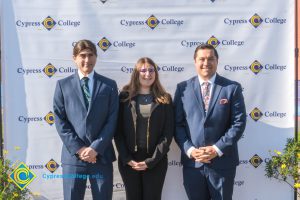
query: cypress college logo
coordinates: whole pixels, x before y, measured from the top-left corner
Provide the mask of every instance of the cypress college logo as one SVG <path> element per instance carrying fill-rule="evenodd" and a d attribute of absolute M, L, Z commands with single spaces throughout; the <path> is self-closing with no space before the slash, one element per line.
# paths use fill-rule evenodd
<path fill-rule="evenodd" d="M 49 16 L 42 22 L 42 23 L 45 28 L 49 31 L 57 24 L 56 21 Z"/>
<path fill-rule="evenodd" d="M 77 70 L 77 68 L 71 67 L 55 67 L 53 64 L 49 63 L 46 66 L 42 67 L 23 67 L 17 68 L 17 73 L 23 76 L 33 76 L 35 75 L 41 77 L 45 77 L 52 78 L 54 75 L 54 77 L 58 74 L 66 74 L 75 73 Z M 44 76 L 41 76 L 41 74 L 44 74 Z"/>
<path fill-rule="evenodd" d="M 288 22 L 286 18 L 281 18 L 277 16 L 275 17 L 268 17 L 264 18 L 259 15 L 260 14 L 255 13 L 249 18 L 230 18 L 228 17 L 224 19 L 224 24 L 231 26 L 235 26 L 245 24 L 251 24 L 255 29 L 261 26 L 262 23 L 273 25 L 275 24 L 282 25 Z"/>
<path fill-rule="evenodd" d="M 251 157 L 249 161 L 252 166 L 256 168 L 263 162 L 262 158 L 260 158 L 256 153 L 255 155 Z"/>
<path fill-rule="evenodd" d="M 248 73 L 249 69 L 252 71 L 254 75 L 258 75 L 260 72 L 264 71 L 266 75 L 267 74 L 277 72 L 281 72 L 287 69 L 287 67 L 286 65 L 272 64 L 261 64 L 257 59 L 250 64 L 250 66 L 244 65 L 228 65 L 228 64 L 224 66 L 224 70 L 232 72 L 243 72 Z"/>
<path fill-rule="evenodd" d="M 261 71 L 262 68 L 263 70 L 263 67 L 260 63 L 259 61 L 255 60 L 250 66 L 251 71 L 256 75 L 257 74 Z"/>
<path fill-rule="evenodd" d="M 96 44 L 101 48 L 99 49 L 101 49 L 105 52 L 111 45 L 110 41 L 104 37 Z"/>
<path fill-rule="evenodd" d="M 101 38 L 97 44 L 102 51 L 105 52 L 112 46 L 112 47 L 120 49 L 124 48 L 128 48 L 130 49 L 136 47 L 136 42 L 132 41 L 121 40 L 120 42 L 120 40 L 112 41 L 112 42 L 105 37 Z"/>
<path fill-rule="evenodd" d="M 9 177 L 16 186 L 22 190 L 26 188 L 36 177 L 36 176 L 28 167 L 25 163 L 21 162 L 14 170 L 9 176 Z"/>
<path fill-rule="evenodd" d="M 16 26 L 20 28 L 36 28 L 34 27 L 41 29 L 41 27 L 43 27 L 47 30 L 50 31 L 56 28 L 57 26 L 61 28 L 62 27 L 71 27 L 76 28 L 80 26 L 81 24 L 82 23 L 78 20 L 70 19 L 60 19 L 56 20 L 52 17 L 50 16 L 48 16 L 41 21 L 30 21 L 19 19 L 16 22 Z"/>
<path fill-rule="evenodd" d="M 259 120 L 263 115 L 263 114 L 258 108 L 254 108 L 250 113 L 249 116 L 250 114 L 250 116 L 255 122 Z"/>
<path fill-rule="evenodd" d="M 57 72 L 57 69 L 50 63 L 47 65 L 46 65 L 44 69 L 43 70 L 43 71 L 45 74 L 46 75 L 50 78 Z"/>
<path fill-rule="evenodd" d="M 175 65 L 174 64 L 171 64 L 167 65 L 163 65 L 157 66 L 157 70 L 160 71 L 166 72 L 167 73 L 172 72 L 177 73 L 175 72 L 180 73 L 184 72 L 184 67 Z M 134 67 L 130 66 L 126 66 L 124 65 L 120 68 L 121 72 L 128 73 L 132 73 L 134 71 Z"/>
<path fill-rule="evenodd" d="M 44 118 L 44 119 L 51 127 L 54 123 L 54 113 L 53 113 L 50 111 Z"/>
<path fill-rule="evenodd" d="M 22 115 L 18 116 L 18 121 L 26 124 L 33 123 L 39 123 L 44 121 L 51 126 L 54 124 L 54 113 L 51 111 L 47 113 L 44 117 L 38 116 L 32 117 L 31 115 L 30 117 Z"/>
<path fill-rule="evenodd" d="M 253 26 L 253 27 L 257 28 L 263 21 L 263 20 L 259 15 L 255 13 L 249 20 L 249 21 Z"/>
<path fill-rule="evenodd" d="M 208 39 L 207 44 L 213 45 L 211 46 L 214 46 L 215 49 L 220 43 L 218 39 L 216 37 L 212 36 Z"/>
<path fill-rule="evenodd" d="M 146 24 L 153 30 L 160 22 L 154 15 L 152 15 L 146 20 Z"/>
<path fill-rule="evenodd" d="M 53 173 L 59 168 L 59 164 L 54 160 L 52 159 L 49 161 L 48 162 L 45 166 L 51 173 Z"/>
<path fill-rule="evenodd" d="M 237 46 L 239 47 L 244 45 L 245 43 L 245 41 L 238 40 L 232 39 L 227 39 L 229 38 L 223 39 L 221 40 L 216 37 L 213 34 L 205 43 L 204 39 L 203 41 L 196 41 L 182 40 L 180 44 L 185 47 L 189 48 L 193 48 L 199 46 L 197 45 L 206 44 L 204 43 L 214 46 L 214 48 L 216 48 L 221 45 L 226 47 Z"/>
<path fill-rule="evenodd" d="M 249 116 L 256 122 L 262 118 L 263 117 L 267 119 L 271 118 L 274 119 L 280 119 L 285 118 L 287 117 L 287 113 L 286 112 L 270 111 L 266 111 L 262 112 L 259 108 L 255 107 L 250 113 Z"/>
<path fill-rule="evenodd" d="M 121 26 L 130 27 L 145 27 L 145 25 L 152 30 L 156 29 L 156 27 L 163 26 L 175 26 L 179 27 L 183 25 L 184 24 L 184 20 L 180 19 L 176 19 L 171 17 L 161 19 L 152 14 L 148 18 L 144 20 L 130 19 L 122 19 L 120 20 L 120 24 Z"/>

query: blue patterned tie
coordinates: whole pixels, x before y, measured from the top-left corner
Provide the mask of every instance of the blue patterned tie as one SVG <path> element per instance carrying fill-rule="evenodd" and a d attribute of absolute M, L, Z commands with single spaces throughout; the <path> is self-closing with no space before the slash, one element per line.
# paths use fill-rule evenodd
<path fill-rule="evenodd" d="M 91 97 L 89 88 L 88 84 L 89 78 L 87 77 L 83 77 L 82 79 L 83 83 L 82 88 L 84 96 L 85 104 L 87 109 L 88 109 L 91 101 Z"/>

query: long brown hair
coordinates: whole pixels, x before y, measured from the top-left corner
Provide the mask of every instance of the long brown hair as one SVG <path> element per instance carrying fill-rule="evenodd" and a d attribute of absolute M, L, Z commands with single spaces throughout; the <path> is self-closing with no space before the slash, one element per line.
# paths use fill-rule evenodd
<path fill-rule="evenodd" d="M 139 79 L 140 73 L 139 71 L 144 65 L 148 67 L 153 66 L 155 70 L 155 79 L 151 87 L 151 92 L 154 97 L 156 103 L 167 104 L 171 103 L 171 96 L 169 95 L 161 84 L 159 79 L 159 75 L 157 70 L 157 66 L 152 59 L 151 59 L 147 57 L 141 57 L 137 62 L 132 73 L 131 78 L 128 84 L 123 87 L 122 92 L 126 92 L 128 93 L 128 97 L 127 97 L 122 101 L 127 101 L 127 100 L 131 101 L 131 99 L 137 95 L 139 90 L 140 90 L 140 83 Z"/>

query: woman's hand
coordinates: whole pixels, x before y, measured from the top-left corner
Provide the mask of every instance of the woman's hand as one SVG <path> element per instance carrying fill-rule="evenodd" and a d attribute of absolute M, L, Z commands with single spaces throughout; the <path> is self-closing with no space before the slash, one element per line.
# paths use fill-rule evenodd
<path fill-rule="evenodd" d="M 147 169 L 148 168 L 145 162 L 144 161 L 142 162 L 137 162 L 133 160 L 132 160 L 127 163 L 127 164 L 132 167 L 132 169 L 139 171 L 143 171 Z"/>

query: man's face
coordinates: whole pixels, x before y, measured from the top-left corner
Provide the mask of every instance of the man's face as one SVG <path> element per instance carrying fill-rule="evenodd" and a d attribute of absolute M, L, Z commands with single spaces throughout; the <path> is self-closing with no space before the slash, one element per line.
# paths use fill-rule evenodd
<path fill-rule="evenodd" d="M 209 80 L 216 72 L 218 63 L 218 59 L 216 57 L 214 53 L 214 50 L 210 49 L 199 49 L 197 53 L 194 61 L 196 70 L 199 76 L 204 80 Z"/>
<path fill-rule="evenodd" d="M 96 59 L 97 59 L 96 55 L 89 49 L 85 49 L 81 51 L 77 56 L 73 56 L 73 59 L 81 73 L 86 76 L 87 75 L 92 72 L 96 63 Z"/>

